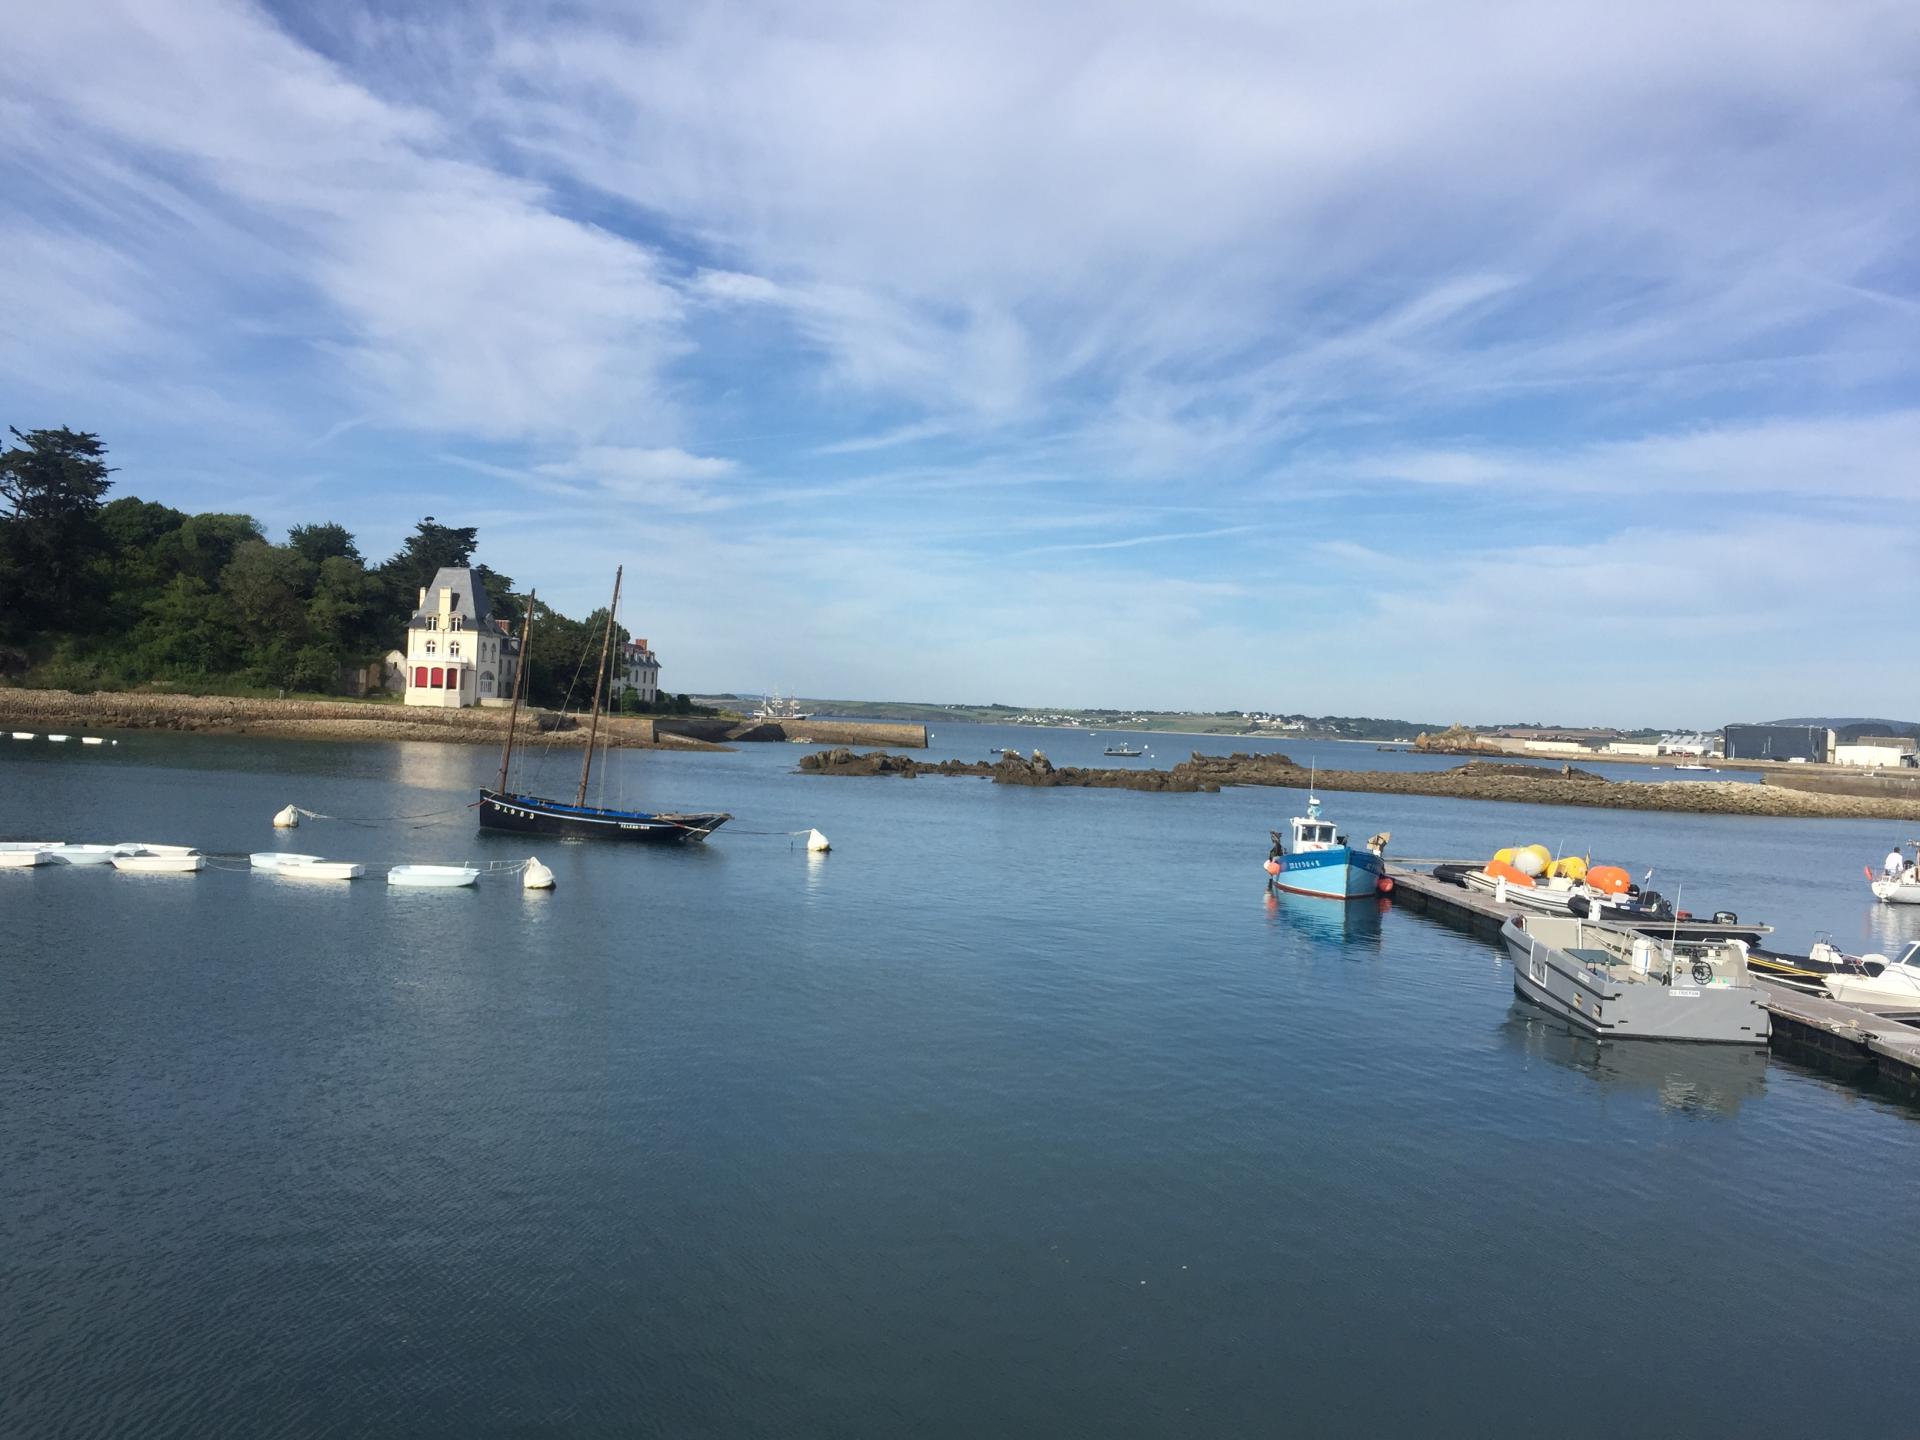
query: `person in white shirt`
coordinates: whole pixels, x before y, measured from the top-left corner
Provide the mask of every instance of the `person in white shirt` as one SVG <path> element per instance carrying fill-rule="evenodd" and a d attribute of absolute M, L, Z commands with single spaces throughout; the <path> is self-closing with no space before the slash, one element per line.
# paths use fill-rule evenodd
<path fill-rule="evenodd" d="M 1884 870 L 1886 878 L 1890 880 L 1897 880 L 1906 867 L 1905 859 L 1900 849 L 1896 847 L 1889 852 L 1884 863 Z"/>

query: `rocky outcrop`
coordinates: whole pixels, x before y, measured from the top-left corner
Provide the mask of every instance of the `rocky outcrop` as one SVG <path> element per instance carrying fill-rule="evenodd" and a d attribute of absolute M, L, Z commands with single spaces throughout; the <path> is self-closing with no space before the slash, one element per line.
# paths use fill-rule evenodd
<path fill-rule="evenodd" d="M 1412 746 L 1414 750 L 1427 753 L 1473 755 L 1502 755 L 1510 753 L 1500 746 L 1489 741 L 1478 732 L 1459 724 L 1455 724 L 1436 736 L 1423 731 L 1416 736 Z"/>
<path fill-rule="evenodd" d="M 1801 792 L 1739 782 L 1617 782 L 1577 768 L 1473 761 L 1446 771 L 1319 771 L 1311 781 L 1321 791 L 1419 795 L 1451 798 L 1620 809 L 1765 816 L 1920 819 L 1920 791 L 1911 799 L 1862 798 Z M 1306 789 L 1311 775 L 1287 756 L 1270 754 L 1194 755 L 1167 770 L 1056 768 L 1041 755 L 1031 760 L 1012 753 L 993 763 L 949 760 L 934 765 L 883 752 L 860 754 L 843 749 L 811 754 L 800 765 L 808 773 L 855 775 L 939 775 L 986 778 L 998 783 L 1043 788 L 1111 788 L 1170 793 L 1216 792 L 1229 784 Z"/>

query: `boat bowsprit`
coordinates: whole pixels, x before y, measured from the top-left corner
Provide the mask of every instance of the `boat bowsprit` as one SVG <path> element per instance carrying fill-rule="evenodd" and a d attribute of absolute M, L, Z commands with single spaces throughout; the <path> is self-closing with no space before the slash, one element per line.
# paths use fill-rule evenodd
<path fill-rule="evenodd" d="M 387 878 L 389 886 L 417 888 L 452 888 L 472 886 L 480 874 L 478 867 L 467 865 L 407 864 L 394 866 L 389 870 Z"/>

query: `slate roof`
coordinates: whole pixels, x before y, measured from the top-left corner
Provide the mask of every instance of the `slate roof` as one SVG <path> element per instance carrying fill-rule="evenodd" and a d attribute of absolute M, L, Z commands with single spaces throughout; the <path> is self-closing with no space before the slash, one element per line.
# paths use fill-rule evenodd
<path fill-rule="evenodd" d="M 463 617 L 468 628 L 480 628 L 487 625 L 491 617 L 489 602 L 484 586 L 476 578 L 471 567 L 444 567 L 437 572 L 428 587 L 425 605 L 416 609 L 409 621 L 409 629 L 425 629 L 429 618 L 438 617 L 439 591 L 451 588 L 454 592 L 454 613 Z"/>

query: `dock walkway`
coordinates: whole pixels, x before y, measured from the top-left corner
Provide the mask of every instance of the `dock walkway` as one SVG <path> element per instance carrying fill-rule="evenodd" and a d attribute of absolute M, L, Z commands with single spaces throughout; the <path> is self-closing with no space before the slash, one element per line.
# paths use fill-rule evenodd
<path fill-rule="evenodd" d="M 1892 1007 L 1867 1008 L 1808 993 L 1755 976 L 1772 1019 L 1771 1046 L 1829 1062 L 1854 1079 L 1875 1078 L 1909 1100 L 1920 1100 L 1920 1012 Z M 1396 907 L 1424 914 L 1488 939 L 1496 939 L 1509 915 L 1526 913 L 1478 891 L 1438 880 L 1430 873 L 1390 862 L 1385 869 L 1394 886 L 1390 895 Z"/>

